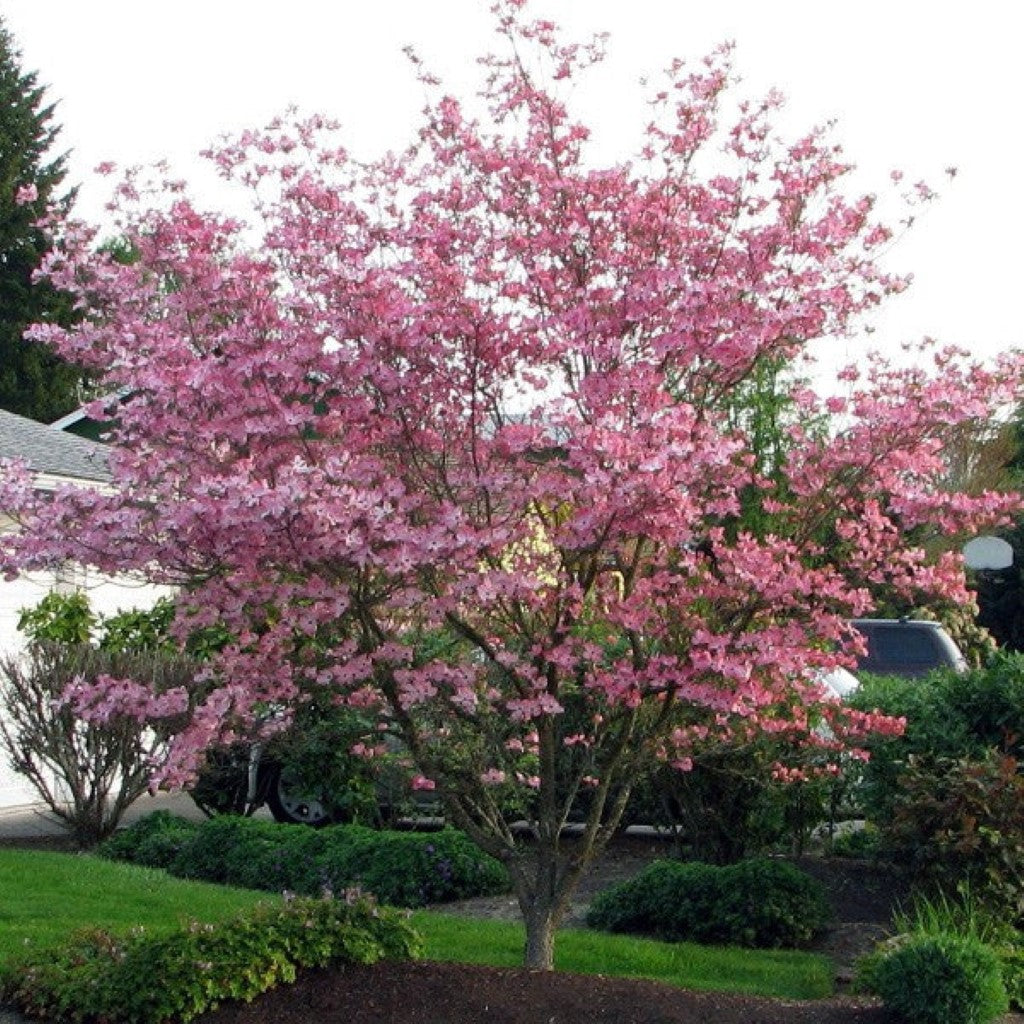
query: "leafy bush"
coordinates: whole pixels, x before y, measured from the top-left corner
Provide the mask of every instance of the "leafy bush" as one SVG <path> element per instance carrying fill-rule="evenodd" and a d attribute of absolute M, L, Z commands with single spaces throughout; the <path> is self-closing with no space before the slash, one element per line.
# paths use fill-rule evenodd
<path fill-rule="evenodd" d="M 1001 975 L 1011 1009 L 1018 1011 L 1024 1009 L 1024 949 L 1020 945 L 1013 944 L 994 947 L 1000 962 Z"/>
<path fill-rule="evenodd" d="M 984 668 L 965 673 L 938 671 L 922 678 L 864 677 L 860 687 L 848 700 L 852 706 L 865 711 L 878 710 L 886 714 L 907 719 L 903 736 L 868 738 L 871 759 L 864 767 L 864 781 L 861 796 L 865 814 L 881 826 L 890 821 L 899 786 L 899 780 L 912 756 L 922 763 L 945 760 L 978 760 L 994 749 L 1024 758 L 1024 654 L 999 653 Z"/>
<path fill-rule="evenodd" d="M 48 593 L 34 606 L 20 610 L 17 627 L 32 643 L 49 642 L 71 644 L 88 644 L 100 620 L 92 610 L 87 594 L 80 590 L 65 594 L 55 590 Z"/>
<path fill-rule="evenodd" d="M 911 867 L 919 883 L 934 890 L 955 891 L 966 884 L 977 899 L 990 903 L 1018 921 L 1024 918 L 1024 781 L 1017 759 L 991 751 L 980 759 L 930 762 L 911 759 L 899 780 L 891 818 L 884 832 L 887 850 Z"/>
<path fill-rule="evenodd" d="M 799 782 L 782 782 L 772 772 L 778 763 L 793 763 L 797 753 L 792 742 L 762 735 L 737 744 L 708 739 L 695 748 L 690 769 L 683 772 L 670 765 L 659 765 L 635 784 L 628 814 L 628 822 L 652 824 L 676 831 L 684 840 L 688 856 L 715 864 L 730 864 L 785 846 L 800 854 L 814 829 L 828 819 L 838 781 L 832 777 L 812 778 Z M 801 767 L 811 767 L 804 752 Z"/>
<path fill-rule="evenodd" d="M 177 723 L 166 720 L 159 732 L 128 714 L 113 714 L 104 720 L 83 718 L 73 702 L 62 699 L 71 683 L 106 676 L 148 683 L 157 693 L 190 685 L 194 669 L 188 660 L 162 652 L 120 653 L 96 649 L 90 645 L 41 640 L 32 644 L 25 657 L 7 657 L 0 661 L 0 702 L 6 710 L 0 721 L 0 741 L 15 772 L 25 777 L 51 812 L 81 846 L 90 846 L 114 832 L 126 808 L 147 790 L 154 762 L 162 756 L 168 733 Z"/>
<path fill-rule="evenodd" d="M 146 815 L 128 828 L 118 831 L 104 841 L 99 852 L 108 859 L 132 862 L 142 865 L 166 870 L 171 868 L 183 848 L 193 839 L 197 826 L 192 822 L 164 810 L 159 810 Z"/>
<path fill-rule="evenodd" d="M 177 876 L 272 891 L 289 891 L 314 897 L 325 890 L 339 892 L 354 886 L 373 893 L 381 902 L 410 907 L 506 891 L 509 879 L 498 862 L 480 852 L 464 835 L 452 829 L 431 833 L 388 832 L 353 825 L 335 826 L 317 830 L 225 815 L 194 825 L 164 814 L 155 822 L 153 814 L 118 834 L 98 849 L 101 855 L 166 869 Z"/>
<path fill-rule="evenodd" d="M 858 963 L 858 988 L 875 992 L 874 977 L 880 963 L 909 939 L 956 937 L 983 944 L 994 952 L 999 962 L 1000 973 L 1010 1006 L 1017 1009 L 1024 1005 L 1024 950 L 1020 945 L 1021 936 L 1004 914 L 978 900 L 968 885 L 963 884 L 954 898 L 940 892 L 935 898 L 917 894 L 909 911 L 894 914 L 895 937 L 881 944 Z"/>
<path fill-rule="evenodd" d="M 187 1022 L 226 999 L 249 1000 L 280 982 L 293 982 L 299 969 L 326 965 L 333 962 L 373 963 L 383 958 L 413 958 L 422 952 L 419 938 L 401 912 L 378 907 L 369 897 L 350 894 L 341 900 L 293 900 L 277 907 L 261 906 L 218 925 L 192 923 L 169 935 L 155 936 L 139 931 L 123 937 L 96 930 L 74 936 L 64 947 L 4 966 L 0 979 L 0 997 L 30 1015 L 88 1024 L 114 1020 L 127 1024 L 159 1024 L 172 1020 Z"/>
<path fill-rule="evenodd" d="M 829 919 L 829 909 L 821 883 L 783 861 L 757 859 L 723 867 L 697 862 L 657 861 L 632 879 L 606 889 L 595 898 L 588 913 L 588 924 L 605 931 L 647 933 L 670 941 L 690 941 L 760 947 L 797 947 L 807 944 Z"/>
<path fill-rule="evenodd" d="M 946 933 L 910 935 L 876 958 L 862 979 L 901 1018 L 913 1024 L 988 1024 L 1007 1010 L 1008 1003 L 997 954 L 977 938 Z"/>
<path fill-rule="evenodd" d="M 837 833 L 831 840 L 831 852 L 834 856 L 859 859 L 870 859 L 878 857 L 882 849 L 882 841 L 879 829 L 872 822 L 864 822 L 863 827 L 847 829 Z"/>
<path fill-rule="evenodd" d="M 369 825 L 383 825 L 390 809 L 381 806 L 387 787 L 385 780 L 396 782 L 401 778 L 400 788 L 408 794 L 411 772 L 401 770 L 398 765 L 399 757 L 394 751 L 369 758 L 350 753 L 359 743 L 375 747 L 380 741 L 374 719 L 358 709 L 313 701 L 299 707 L 290 727 L 272 738 L 265 746 L 265 758 L 272 763 L 278 763 L 292 786 L 298 791 L 313 794 L 328 811 L 333 822 Z"/>
<path fill-rule="evenodd" d="M 728 867 L 720 873 L 720 893 L 714 909 L 715 927 L 723 931 L 723 942 L 756 947 L 802 946 L 808 944 L 827 922 L 830 912 L 824 889 L 819 882 L 788 863 L 776 860 L 752 859 Z"/>

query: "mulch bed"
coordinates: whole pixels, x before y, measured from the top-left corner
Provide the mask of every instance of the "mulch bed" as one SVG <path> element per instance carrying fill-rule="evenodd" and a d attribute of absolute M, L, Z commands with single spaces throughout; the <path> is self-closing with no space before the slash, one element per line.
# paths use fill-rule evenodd
<path fill-rule="evenodd" d="M 198 1018 L 197 1024 L 502 1024 L 566 1024 L 610 1022 L 617 1024 L 891 1024 L 893 1018 L 875 1001 L 843 994 L 831 999 L 800 1003 L 715 993 L 690 992 L 659 983 L 612 978 L 426 962 L 377 964 L 371 967 L 347 966 L 304 973 L 295 985 L 276 989 L 249 1005 L 231 1004 Z M 836 963 L 840 992 L 847 986 L 854 960 L 885 932 L 894 903 L 906 897 L 906 883 L 897 875 L 859 862 L 806 858 L 799 865 L 817 875 L 826 886 L 836 917 L 835 924 L 816 946 Z M 567 924 L 578 927 L 591 896 L 606 885 L 637 873 L 649 860 L 672 853 L 664 841 L 625 836 L 614 845 L 584 880 Z M 516 901 L 507 896 L 465 901 L 437 908 L 445 912 L 504 919 L 517 919 Z"/>
<path fill-rule="evenodd" d="M 617 1024 L 891 1024 L 893 1018 L 877 1004 L 844 998 L 798 1003 L 687 991 L 656 983 L 601 977 L 420 962 L 401 962 L 313 971 L 302 975 L 295 985 L 274 989 L 250 1005 L 234 1004 L 197 1018 L 197 1024 L 452 1024 L 595 1024 L 600 1021 Z"/>

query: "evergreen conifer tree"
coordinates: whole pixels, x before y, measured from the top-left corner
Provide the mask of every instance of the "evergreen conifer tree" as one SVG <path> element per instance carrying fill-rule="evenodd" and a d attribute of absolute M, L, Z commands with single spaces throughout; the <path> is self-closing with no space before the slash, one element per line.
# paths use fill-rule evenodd
<path fill-rule="evenodd" d="M 31 280 L 46 244 L 35 223 L 49 202 L 70 206 L 72 193 L 59 194 L 66 174 L 66 157 L 52 151 L 59 129 L 53 122 L 54 105 L 46 102 L 44 88 L 37 83 L 37 75 L 22 71 L 20 54 L 4 23 L 0 19 L 0 407 L 48 423 L 80 405 L 83 371 L 59 358 L 45 347 L 21 337 L 28 324 L 45 321 L 68 324 L 72 314 L 70 299 L 46 283 Z"/>

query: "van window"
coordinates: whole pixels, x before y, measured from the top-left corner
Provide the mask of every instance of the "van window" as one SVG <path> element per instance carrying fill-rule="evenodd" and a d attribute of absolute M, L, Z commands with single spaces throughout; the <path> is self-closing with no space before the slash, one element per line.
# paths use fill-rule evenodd
<path fill-rule="evenodd" d="M 879 674 L 922 674 L 936 668 L 950 664 L 950 659 L 936 631 L 929 627 L 916 628 L 903 624 L 880 624 L 858 625 L 858 629 L 867 637 L 868 655 L 859 659 L 858 668 L 862 671 Z"/>

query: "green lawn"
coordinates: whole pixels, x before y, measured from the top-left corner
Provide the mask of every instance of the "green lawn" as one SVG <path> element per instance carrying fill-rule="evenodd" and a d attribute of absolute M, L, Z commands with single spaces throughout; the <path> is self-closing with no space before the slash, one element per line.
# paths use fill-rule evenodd
<path fill-rule="evenodd" d="M 89 856 L 2 849 L 0 853 L 0 959 L 26 947 L 44 948 L 83 927 L 169 929 L 188 919 L 212 921 L 228 916 L 245 907 L 275 898 L 268 894 L 176 879 L 163 873 Z M 801 953 L 753 951 L 668 943 L 582 930 L 566 930 L 558 936 L 556 959 L 558 970 L 653 979 L 686 988 L 736 992 L 790 999 L 821 998 L 831 993 L 829 962 L 825 958 Z M 428 959 L 515 967 L 521 964 L 523 933 L 520 925 L 419 911 L 412 920 L 424 936 Z"/>
<path fill-rule="evenodd" d="M 826 957 L 799 952 L 754 950 L 704 946 L 691 943 L 667 943 L 631 936 L 615 935 L 582 929 L 570 929 L 559 932 L 556 944 L 556 969 L 572 972 L 651 979 L 689 989 L 726 991 L 784 999 L 813 999 L 826 997 L 832 993 L 832 966 Z M 412 922 L 424 937 L 427 959 L 508 967 L 521 966 L 524 938 L 522 925 L 420 911 L 413 913 Z"/>
<path fill-rule="evenodd" d="M 76 930 L 85 927 L 171 929 L 184 920 L 195 919 L 210 922 L 229 916 L 246 907 L 277 898 L 270 894 L 175 879 L 158 871 L 84 855 L 4 849 L 0 851 L 0 959 L 25 946 L 49 946 Z"/>

